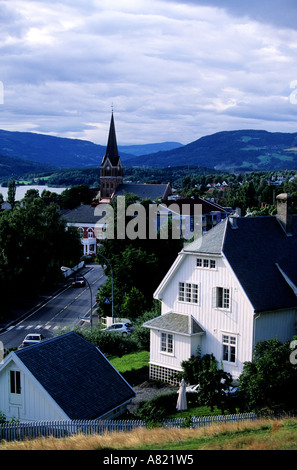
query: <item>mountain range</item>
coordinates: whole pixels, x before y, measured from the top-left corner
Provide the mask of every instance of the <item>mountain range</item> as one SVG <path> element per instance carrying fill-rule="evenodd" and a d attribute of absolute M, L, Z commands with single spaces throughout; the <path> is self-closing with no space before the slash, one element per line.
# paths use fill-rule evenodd
<path fill-rule="evenodd" d="M 119 152 L 125 167 L 160 167 L 195 165 L 223 171 L 245 171 L 297 169 L 297 133 L 268 132 L 263 130 L 236 130 L 234 131 L 224 131 L 202 137 L 195 141 L 186 145 L 175 142 L 167 142 L 156 144 L 119 146 Z M 0 177 L 20 176 L 26 172 L 39 171 L 45 171 L 56 168 L 86 168 L 99 167 L 107 147 L 87 141 L 76 139 L 63 138 L 28 132 L 15 132 L 0 130 Z"/>
<path fill-rule="evenodd" d="M 297 133 L 273 133 L 262 130 L 238 130 L 234 131 L 225 131 L 202 137 L 199 139 L 187 145 L 164 152 L 159 152 L 152 155 L 147 155 L 130 159 L 125 162 L 125 166 L 138 166 L 163 167 L 181 165 L 197 165 L 228 172 L 239 171 L 276 170 L 293 169 L 297 168 Z"/>

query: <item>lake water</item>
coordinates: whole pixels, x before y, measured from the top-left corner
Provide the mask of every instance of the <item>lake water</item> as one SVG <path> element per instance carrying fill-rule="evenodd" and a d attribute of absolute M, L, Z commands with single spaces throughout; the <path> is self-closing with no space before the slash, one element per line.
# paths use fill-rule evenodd
<path fill-rule="evenodd" d="M 40 196 L 43 190 L 48 190 L 52 192 L 54 192 L 58 194 L 60 194 L 67 188 L 54 188 L 46 186 L 40 185 L 25 185 L 23 186 L 17 186 L 16 189 L 16 200 L 20 200 L 23 199 L 27 191 L 31 189 L 39 190 L 39 194 Z M 6 201 L 8 189 L 7 187 L 0 187 L 0 192 L 3 196 L 5 202 Z"/>

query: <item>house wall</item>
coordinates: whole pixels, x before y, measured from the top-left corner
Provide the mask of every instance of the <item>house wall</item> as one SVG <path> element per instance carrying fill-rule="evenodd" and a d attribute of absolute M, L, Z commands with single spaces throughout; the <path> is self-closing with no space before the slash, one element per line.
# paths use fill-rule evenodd
<path fill-rule="evenodd" d="M 234 378 L 238 377 L 242 371 L 244 362 L 252 359 L 253 330 L 253 310 L 244 292 L 224 256 L 204 256 L 193 254 L 187 254 L 165 289 L 162 294 L 162 315 L 171 311 L 178 313 L 191 314 L 197 320 L 206 333 L 201 338 L 201 355 L 213 353 L 217 360 L 223 362 L 224 371 L 231 373 Z M 178 301 L 178 290 L 179 282 L 198 284 L 198 304 Z M 222 345 L 223 335 L 231 336 L 236 338 L 236 363 L 223 361 L 223 349 Z M 216 286 L 229 289 L 230 293 L 230 309 L 216 308 L 214 304 L 214 294 Z M 195 267 L 197 258 L 215 259 L 216 265 L 215 269 Z M 189 353 L 188 347 L 185 343 L 186 350 L 182 357 Z M 166 364 L 170 364 L 167 359 Z"/>
<path fill-rule="evenodd" d="M 40 420 L 64 420 L 68 417 L 57 407 L 55 407 L 54 403 L 51 399 L 47 400 L 46 396 L 42 394 L 40 389 L 28 375 L 14 363 L 10 362 L 0 373 L 0 411 L 3 412 L 7 420 L 14 418 L 20 419 L 21 422 L 26 422 Z M 10 370 L 20 371 L 21 383 L 21 393 L 18 395 L 10 395 Z"/>
<path fill-rule="evenodd" d="M 297 331 L 297 309 L 289 309 L 287 310 L 278 311 L 270 312 L 264 312 L 255 316 L 255 332 L 254 337 L 255 345 L 259 340 L 267 340 L 276 337 L 280 342 L 284 342 L 293 339 L 293 335 L 296 335 Z"/>
<path fill-rule="evenodd" d="M 181 371 L 182 369 L 180 365 L 183 360 L 187 360 L 191 355 L 191 342 L 189 337 L 175 333 L 170 332 L 174 337 L 174 349 L 172 354 L 161 352 L 161 331 L 159 330 L 152 329 L 150 336 L 150 348 L 151 352 L 150 357 L 150 363 L 157 365 L 161 363 L 172 369 L 179 370 Z"/>

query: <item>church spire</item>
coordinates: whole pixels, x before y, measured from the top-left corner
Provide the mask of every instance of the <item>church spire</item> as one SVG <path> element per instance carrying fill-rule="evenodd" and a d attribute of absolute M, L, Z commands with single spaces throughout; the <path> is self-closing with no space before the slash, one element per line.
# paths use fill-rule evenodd
<path fill-rule="evenodd" d="M 114 122 L 113 109 L 112 112 L 110 126 L 108 140 L 107 144 L 106 153 L 102 160 L 100 168 L 100 187 L 101 199 L 112 198 L 115 192 L 119 185 L 123 183 L 123 169 L 122 165 L 118 151 L 116 135 Z"/>
<path fill-rule="evenodd" d="M 117 165 L 119 159 L 117 143 L 115 128 L 114 120 L 113 111 L 112 112 L 110 126 L 108 140 L 107 146 L 106 153 L 105 157 L 109 158 L 110 161 L 113 166 Z"/>

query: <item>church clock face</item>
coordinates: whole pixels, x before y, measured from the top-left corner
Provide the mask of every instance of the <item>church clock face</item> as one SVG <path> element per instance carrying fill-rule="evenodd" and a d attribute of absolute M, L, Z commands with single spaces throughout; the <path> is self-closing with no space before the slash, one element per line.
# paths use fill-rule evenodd
<path fill-rule="evenodd" d="M 110 166 L 109 165 L 105 168 L 108 170 L 110 170 Z"/>

